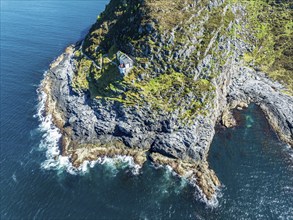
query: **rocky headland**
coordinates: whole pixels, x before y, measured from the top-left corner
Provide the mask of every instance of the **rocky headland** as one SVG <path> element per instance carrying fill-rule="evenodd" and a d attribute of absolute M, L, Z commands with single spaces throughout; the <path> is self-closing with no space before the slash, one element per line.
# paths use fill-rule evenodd
<path fill-rule="evenodd" d="M 228 127 L 237 126 L 231 110 L 245 108 L 252 102 L 260 106 L 273 128 L 284 142 L 293 145 L 293 105 L 292 29 L 292 5 L 286 2 L 282 3 L 255 1 L 248 3 L 243 1 L 215 0 L 211 1 L 199 0 L 172 1 L 138 0 L 112 0 L 97 20 L 84 40 L 68 47 L 65 52 L 52 63 L 42 83 L 42 90 L 47 94 L 46 105 L 46 114 L 52 115 L 54 125 L 58 127 L 62 134 L 60 145 L 62 155 L 69 157 L 72 164 L 77 168 L 85 161 L 94 161 L 101 157 L 113 158 L 119 155 L 131 156 L 136 164 L 142 166 L 146 160 L 151 160 L 154 164 L 168 166 L 179 176 L 187 179 L 198 188 L 203 197 L 209 200 L 215 197 L 215 191 L 221 185 L 214 171 L 209 168 L 207 160 L 208 151 L 214 135 L 216 122 Z M 122 51 L 134 60 L 134 66 L 126 76 L 121 76 L 117 67 L 118 63 L 116 55 L 117 51 Z M 276 19 L 281 22 L 271 26 L 272 19 Z M 280 24 L 290 30 L 279 30 Z M 257 17 L 262 28 L 255 24 Z"/>

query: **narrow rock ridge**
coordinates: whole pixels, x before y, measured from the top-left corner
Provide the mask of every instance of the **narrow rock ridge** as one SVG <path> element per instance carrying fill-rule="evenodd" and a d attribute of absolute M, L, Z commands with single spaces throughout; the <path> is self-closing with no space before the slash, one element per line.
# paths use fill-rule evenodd
<path fill-rule="evenodd" d="M 136 164 L 141 167 L 148 158 L 155 164 L 169 166 L 175 172 L 197 186 L 202 196 L 208 200 L 213 199 L 220 183 L 213 170 L 209 168 L 207 160 L 208 153 L 215 131 L 216 122 L 228 127 L 236 126 L 236 122 L 231 112 L 234 108 L 242 109 L 252 102 L 260 106 L 272 127 L 283 141 L 293 146 L 293 96 L 284 94 L 285 86 L 271 80 L 265 74 L 247 66 L 242 57 L 252 46 L 230 33 L 234 24 L 238 22 L 233 20 L 234 14 L 245 14 L 245 10 L 239 3 L 228 8 L 224 1 L 211 1 L 206 5 L 201 1 L 188 4 L 180 10 L 191 12 L 183 29 L 178 25 L 162 33 L 156 25 L 160 23 L 168 28 L 170 24 L 158 17 L 147 23 L 141 18 L 146 12 L 142 11 L 145 1 L 150 8 L 154 2 L 147 0 L 133 6 L 126 5 L 124 10 L 139 11 L 139 17 L 136 13 L 129 18 L 116 18 L 111 7 L 116 1 L 112 0 L 106 10 L 109 14 L 106 21 L 111 21 L 113 13 L 116 20 L 105 26 L 102 16 L 92 28 L 85 40 L 85 45 L 80 43 L 68 47 L 51 65 L 42 83 L 42 90 L 47 94 L 46 107 L 46 114 L 51 114 L 55 125 L 60 129 L 62 136 L 60 143 L 62 155 L 69 157 L 73 165 L 78 167 L 86 160 L 93 161 L 105 156 L 113 158 L 119 155 L 125 155 L 133 157 Z M 113 67 L 110 55 L 94 56 L 110 46 L 118 41 L 111 38 L 111 27 L 119 24 L 119 19 L 126 22 L 133 22 L 140 33 L 135 42 L 126 42 L 124 46 L 119 44 L 114 46 L 129 52 L 132 56 L 137 57 L 133 75 L 136 79 L 129 77 L 122 80 L 114 74 L 115 78 L 120 84 L 108 83 L 104 90 L 105 82 L 103 76 L 115 72 L 115 68 L 110 72 L 99 72 Z M 222 26 L 207 26 L 205 21 L 213 22 L 212 14 L 202 15 L 206 11 L 218 10 L 220 7 L 224 22 Z M 204 33 L 209 35 L 208 42 L 202 43 L 204 50 L 196 49 Z M 183 42 L 183 36 L 179 36 L 181 43 L 175 37 L 179 33 L 189 34 L 188 44 Z M 97 34 L 101 27 L 109 32 L 106 39 Z M 104 59 L 108 62 L 102 62 L 103 66 L 98 71 L 95 67 L 100 59 Z M 161 91 L 167 76 L 166 84 L 171 83 L 162 96 Z M 156 88 L 144 86 L 146 85 L 154 86 L 158 81 L 161 88 L 155 94 Z M 119 36 L 130 35 L 129 30 L 125 27 Z M 197 25 L 189 21 L 198 17 L 202 18 Z M 100 46 L 94 48 L 95 39 L 99 39 Z M 110 84 L 118 87 L 109 93 Z M 206 29 L 212 30 L 209 34 L 205 32 Z M 168 17 L 168 9 L 164 12 Z M 179 99 L 174 93 L 180 94 Z M 117 94 L 121 87 L 123 91 Z M 164 99 L 167 94 L 168 100 Z M 181 85 L 176 85 L 174 81 Z"/>
<path fill-rule="evenodd" d="M 151 153 L 151 159 L 156 165 L 163 166 L 167 166 L 171 167 L 174 172 L 180 177 L 187 179 L 191 183 L 199 187 L 201 194 L 209 200 L 215 197 L 216 189 L 220 186 L 220 182 L 217 177 L 214 171 L 210 169 L 207 162 L 201 162 L 187 161 L 171 158 L 165 157 L 158 153 Z"/>

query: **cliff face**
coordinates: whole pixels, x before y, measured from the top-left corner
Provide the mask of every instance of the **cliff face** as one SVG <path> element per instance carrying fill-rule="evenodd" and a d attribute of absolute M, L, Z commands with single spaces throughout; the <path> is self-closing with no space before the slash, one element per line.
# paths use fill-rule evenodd
<path fill-rule="evenodd" d="M 287 66 L 283 63 L 284 56 L 288 55 L 288 48 L 279 42 L 283 50 L 271 60 L 267 62 L 259 53 L 264 47 L 263 36 L 252 38 L 253 34 L 261 33 L 266 36 L 275 36 L 271 30 L 260 30 L 250 25 L 254 17 L 247 11 L 253 7 L 240 1 L 217 0 L 209 1 L 126 0 L 124 1 L 112 0 L 93 26 L 83 42 L 71 47 L 53 64 L 43 84 L 44 90 L 48 94 L 47 105 L 47 113 L 53 115 L 54 122 L 62 132 L 62 154 L 70 156 L 73 164 L 78 167 L 84 160 L 94 160 L 102 156 L 113 157 L 120 154 L 132 156 L 137 164 L 142 165 L 148 156 L 157 165 L 170 165 L 178 175 L 183 176 L 199 186 L 204 197 L 211 199 L 220 183 L 212 170 L 208 168 L 206 158 L 214 133 L 214 127 L 218 120 L 227 126 L 233 126 L 235 121 L 229 111 L 234 107 L 243 108 L 250 102 L 254 102 L 261 106 L 275 130 L 284 141 L 293 144 L 293 98 L 289 95 L 292 90 L 292 73 L 289 60 Z M 125 78 L 120 75 L 117 66 L 116 52 L 120 50 L 129 55 L 135 62 L 134 68 Z M 292 25 L 287 19 L 291 12 L 285 5 L 263 3 L 262 7 L 266 9 L 276 8 L 282 11 L 286 25 Z M 278 79 L 288 78 L 284 86 L 271 80 L 268 76 L 260 72 L 261 68 L 278 72 Z M 291 37 L 291 30 L 281 37 Z M 253 44 L 252 40 L 259 41 Z"/>

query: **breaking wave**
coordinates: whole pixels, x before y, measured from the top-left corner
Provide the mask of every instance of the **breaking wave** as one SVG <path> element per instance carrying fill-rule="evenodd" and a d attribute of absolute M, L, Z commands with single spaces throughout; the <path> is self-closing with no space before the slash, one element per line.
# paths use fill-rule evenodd
<path fill-rule="evenodd" d="M 208 200 L 196 183 L 195 181 L 193 182 L 191 182 L 192 186 L 196 189 L 194 194 L 195 198 L 202 202 L 206 204 L 207 206 L 208 207 L 214 209 L 212 208 L 217 208 L 219 205 L 219 201 L 218 199 L 223 197 L 222 188 L 225 186 L 216 187 L 216 191 L 215 193 L 210 200 Z"/>

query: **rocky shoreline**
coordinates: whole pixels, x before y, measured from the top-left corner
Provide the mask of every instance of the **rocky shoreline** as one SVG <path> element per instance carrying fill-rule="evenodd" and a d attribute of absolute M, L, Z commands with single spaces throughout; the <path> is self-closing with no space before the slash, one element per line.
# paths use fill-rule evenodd
<path fill-rule="evenodd" d="M 119 127 L 121 135 L 120 137 L 116 134 L 117 126 L 111 137 L 111 134 L 98 135 L 96 126 L 100 127 L 102 122 L 106 127 L 108 123 L 113 123 L 107 117 L 99 118 L 97 114 L 105 114 L 105 112 L 98 113 L 95 104 L 86 93 L 76 94 L 69 85 L 75 70 L 72 58 L 76 49 L 75 46 L 69 46 L 63 54 L 52 63 L 51 67 L 42 83 L 42 90 L 47 94 L 46 107 L 46 114 L 52 115 L 53 123 L 60 129 L 62 136 L 60 141 L 61 151 L 63 156 L 68 156 L 73 166 L 77 167 L 81 166 L 84 161 L 94 161 L 102 157 L 106 157 L 113 158 L 120 155 L 130 156 L 134 158 L 134 162 L 141 167 L 148 158 L 155 164 L 167 166 L 172 168 L 175 173 L 182 177 L 187 179 L 198 187 L 203 197 L 210 201 L 215 195 L 216 189 L 220 186 L 220 182 L 214 172 L 209 168 L 206 160 L 208 152 L 214 133 L 214 127 L 217 121 L 221 121 L 223 125 L 228 127 L 235 126 L 235 121 L 229 110 L 236 108 L 240 109 L 246 107 L 251 101 L 260 106 L 266 115 L 272 127 L 278 134 L 281 139 L 291 145 L 293 132 L 293 98 L 280 92 L 284 88 L 279 83 L 273 82 L 267 78 L 264 74 L 256 72 L 250 68 L 234 67 L 235 74 L 229 79 L 225 85 L 226 95 L 222 95 L 218 100 L 221 104 L 217 104 L 218 109 L 215 114 L 209 114 L 204 118 L 199 118 L 197 122 L 201 120 L 201 124 L 195 124 L 194 134 L 188 139 L 193 139 L 198 141 L 197 150 L 197 154 L 195 158 L 180 156 L 180 149 L 176 148 L 176 141 L 180 144 L 177 135 L 186 135 L 186 130 L 182 131 L 174 136 L 174 140 L 169 141 L 172 136 L 172 131 L 166 133 L 170 136 L 161 137 L 159 149 L 153 144 L 148 147 L 145 142 L 134 143 L 138 146 L 127 145 L 123 137 L 128 131 L 123 130 L 122 126 Z M 135 131 L 132 131 L 131 137 L 135 138 Z M 170 147 L 170 143 L 175 144 Z M 167 137 L 167 141 L 163 139 Z"/>
<path fill-rule="evenodd" d="M 285 94 L 283 92 L 285 88 L 280 83 L 271 81 L 264 73 L 258 72 L 252 69 L 244 67 L 240 67 L 237 75 L 236 73 L 232 80 L 232 83 L 229 88 L 228 102 L 230 103 L 229 106 L 232 109 L 240 105 L 240 107 L 248 104 L 252 102 L 257 104 L 261 108 L 265 115 L 271 126 L 275 131 L 278 135 L 281 140 L 293 146 L 293 97 Z"/>
<path fill-rule="evenodd" d="M 181 163 L 180 160 L 167 157 L 157 153 L 152 153 L 148 156 L 149 149 L 139 147 L 132 147 L 126 146 L 122 139 L 105 136 L 98 139 L 92 139 L 90 136 L 88 140 L 79 143 L 74 137 L 74 128 L 69 125 L 73 120 L 72 118 L 75 110 L 81 110 L 79 112 L 83 122 L 91 120 L 90 117 L 95 117 L 93 109 L 91 112 L 85 115 L 81 109 L 87 109 L 90 107 L 84 104 L 87 94 L 76 94 L 71 91 L 70 84 L 68 80 L 72 79 L 72 75 L 74 72 L 71 60 L 74 50 L 73 46 L 67 48 L 65 52 L 53 62 L 50 69 L 47 73 L 41 85 L 41 90 L 47 94 L 45 110 L 47 115 L 52 115 L 52 119 L 55 126 L 59 129 L 62 134 L 60 142 L 61 152 L 62 156 L 68 156 L 73 166 L 77 168 L 81 166 L 84 161 L 94 161 L 102 157 L 114 158 L 121 155 L 132 157 L 135 163 L 141 167 L 148 158 L 152 160 L 157 165 L 162 165 L 171 167 L 179 176 L 183 176 L 188 179 L 191 183 L 199 185 L 203 196 L 210 200 L 214 195 L 215 191 L 220 185 L 219 181 L 213 171 L 209 169 L 207 162 L 201 163 L 195 162 L 191 160 L 186 160 Z"/>
<path fill-rule="evenodd" d="M 141 167 L 147 160 L 151 160 L 155 165 L 171 167 L 173 171 L 194 185 L 206 201 L 213 200 L 217 190 L 221 184 L 213 170 L 210 169 L 207 160 L 208 152 L 215 133 L 215 127 L 218 122 L 227 127 L 237 126 L 231 110 L 246 108 L 250 102 L 258 104 L 273 128 L 282 140 L 293 146 L 293 97 L 284 93 L 285 89 L 280 83 L 274 82 L 263 73 L 257 71 L 253 64 L 249 65 L 243 57 L 256 47 L 239 35 L 249 36 L 251 31 L 246 28 L 247 9 L 241 4 L 218 0 L 181 5 L 180 1 L 176 2 L 180 7 L 174 9 L 166 1 L 159 1 L 165 6 L 165 11 L 158 11 L 156 2 L 150 1 L 132 2 L 128 3 L 112 0 L 93 26 L 83 42 L 69 47 L 51 65 L 42 84 L 42 91 L 46 93 L 46 115 L 52 115 L 53 123 L 61 131 L 60 149 L 62 156 L 67 156 L 73 166 L 80 167 L 84 161 L 94 161 L 104 157 L 114 158 L 120 155 L 132 157 L 134 162 Z M 119 50 L 125 52 L 135 59 L 135 65 L 129 76 L 120 76 L 115 64 L 117 58 L 116 54 Z M 177 23 L 172 22 L 174 10 L 183 15 L 176 17 Z"/>

